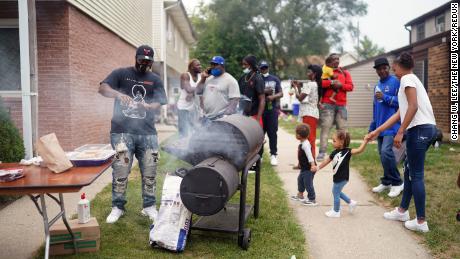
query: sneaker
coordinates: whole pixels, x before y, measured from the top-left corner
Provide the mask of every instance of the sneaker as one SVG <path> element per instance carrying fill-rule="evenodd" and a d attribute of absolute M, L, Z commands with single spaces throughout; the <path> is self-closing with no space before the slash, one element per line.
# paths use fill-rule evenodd
<path fill-rule="evenodd" d="M 387 189 L 390 189 L 391 187 L 391 185 L 385 185 L 381 184 L 377 186 L 373 188 L 372 187 L 372 191 L 376 193 L 379 193 Z"/>
<path fill-rule="evenodd" d="M 155 206 L 155 205 L 152 206 L 144 208 L 143 209 L 141 212 L 142 215 L 147 216 L 153 221 L 155 221 L 158 214 L 158 212 Z"/>
<path fill-rule="evenodd" d="M 304 200 L 303 202 L 302 200 L 302 205 L 309 206 L 316 206 L 319 204 L 314 200 Z"/>
<path fill-rule="evenodd" d="M 356 202 L 358 201 L 351 200 L 349 204 L 349 209 L 350 213 L 353 213 L 356 208 L 358 203 Z"/>
<path fill-rule="evenodd" d="M 111 213 L 107 216 L 106 221 L 106 223 L 111 224 L 115 223 L 124 213 L 125 212 L 117 207 L 112 207 Z"/>
<path fill-rule="evenodd" d="M 339 218 L 340 216 L 340 212 L 341 211 L 337 212 L 332 209 L 331 210 L 326 212 L 325 214 L 327 217 L 334 218 Z"/>
<path fill-rule="evenodd" d="M 318 155 L 316 160 L 319 162 L 323 161 L 325 157 L 325 153 L 321 153 L 321 151 Z"/>
<path fill-rule="evenodd" d="M 390 188 L 390 192 L 388 194 L 389 197 L 393 198 L 399 196 L 399 194 L 403 191 L 404 187 L 404 185 L 402 184 L 398 186 L 393 186 Z"/>
<path fill-rule="evenodd" d="M 425 233 L 429 231 L 428 225 L 426 220 L 421 224 L 418 223 L 417 218 L 412 219 L 414 220 L 409 220 L 404 223 L 404 226 L 408 229 L 414 231 L 418 231 L 423 232 Z"/>
<path fill-rule="evenodd" d="M 403 221 L 401 222 L 408 221 L 410 218 L 409 213 L 407 210 L 403 213 L 400 213 L 397 207 L 395 209 L 390 212 L 385 212 L 383 216 L 384 216 L 385 219 L 399 221 Z"/>
<path fill-rule="evenodd" d="M 303 197 L 301 197 L 297 195 L 294 195 L 289 198 L 292 200 L 297 201 L 301 201 L 301 202 L 305 201 L 305 198 Z"/>
<path fill-rule="evenodd" d="M 271 155 L 270 162 L 272 166 L 277 166 L 278 164 L 277 156 L 275 155 Z"/>

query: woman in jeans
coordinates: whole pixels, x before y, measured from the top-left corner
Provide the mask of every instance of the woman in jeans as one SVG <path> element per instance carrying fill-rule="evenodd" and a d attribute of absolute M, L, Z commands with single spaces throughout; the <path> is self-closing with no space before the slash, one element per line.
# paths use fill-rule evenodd
<path fill-rule="evenodd" d="M 393 69 L 396 75 L 400 80 L 400 89 L 398 94 L 399 110 L 383 124 L 375 130 L 369 133 L 366 137 L 369 140 L 374 139 L 384 130 L 390 127 L 398 121 L 401 121 L 401 125 L 394 139 L 394 144 L 398 149 L 401 145 L 403 134 L 406 134 L 406 149 L 407 157 L 404 163 L 404 187 L 402 199 L 399 207 L 395 208 L 393 211 L 384 213 L 384 218 L 391 220 L 401 221 L 405 222 L 405 227 L 414 231 L 428 232 L 429 230 L 425 215 L 425 199 L 424 170 L 425 154 L 432 141 L 436 135 L 436 123 L 432 108 L 427 92 L 420 80 L 413 73 L 414 61 L 411 55 L 404 51 L 393 63 Z M 416 211 L 416 218 L 410 220 L 408 208 L 413 195 Z"/>

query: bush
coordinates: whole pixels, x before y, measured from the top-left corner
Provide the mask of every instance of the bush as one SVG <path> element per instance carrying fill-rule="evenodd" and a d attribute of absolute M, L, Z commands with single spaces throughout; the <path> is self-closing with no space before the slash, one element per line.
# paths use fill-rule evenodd
<path fill-rule="evenodd" d="M 0 161 L 5 162 L 19 162 L 25 155 L 25 150 L 23 140 L 18 129 L 16 128 L 3 104 L 1 97 L 0 100 Z"/>

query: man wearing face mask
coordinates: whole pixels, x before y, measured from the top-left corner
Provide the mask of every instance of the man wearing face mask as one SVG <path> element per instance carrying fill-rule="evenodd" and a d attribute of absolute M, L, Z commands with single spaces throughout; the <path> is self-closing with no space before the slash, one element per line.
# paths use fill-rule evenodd
<path fill-rule="evenodd" d="M 201 73 L 201 78 L 196 89 L 197 95 L 202 93 L 203 105 L 203 113 L 209 118 L 214 118 L 222 114 L 228 115 L 236 112 L 236 108 L 240 97 L 240 92 L 238 87 L 238 83 L 235 78 L 225 71 L 225 61 L 223 57 L 219 56 L 214 56 L 210 62 L 210 67 Z"/>
<path fill-rule="evenodd" d="M 269 67 L 268 62 L 264 61 L 260 61 L 259 67 L 265 83 L 265 98 L 266 102 L 265 107 L 262 118 L 263 122 L 263 126 L 264 132 L 266 132 L 269 139 L 270 153 L 270 162 L 272 166 L 276 166 L 278 164 L 277 157 L 277 140 L 278 120 L 279 110 L 280 106 L 279 99 L 283 97 L 283 93 L 281 87 L 279 78 L 269 73 Z"/>
<path fill-rule="evenodd" d="M 142 186 L 143 208 L 141 213 L 154 221 L 157 215 L 155 194 L 156 182 L 156 170 L 158 159 L 158 143 L 157 134 L 154 123 L 154 112 L 167 102 L 166 96 L 162 81 L 157 75 L 150 71 L 153 61 L 154 51 L 150 46 L 142 45 L 137 49 L 135 59 L 135 66 L 116 69 L 100 83 L 99 92 L 103 96 L 115 99 L 110 134 L 112 147 L 117 151 L 116 158 L 112 165 L 113 170 L 112 193 L 112 210 L 106 219 L 107 223 L 115 223 L 125 212 L 127 184 L 133 161 L 133 155 L 137 157 L 142 178 Z"/>
<path fill-rule="evenodd" d="M 264 91 L 265 85 L 264 81 L 258 70 L 258 67 L 256 57 L 253 55 L 248 55 L 242 59 L 243 74 L 238 82 L 241 94 L 245 96 L 250 99 L 250 103 L 245 103 L 244 108 L 243 114 L 247 116 L 252 116 L 263 128 L 262 116 L 265 106 L 265 95 Z"/>

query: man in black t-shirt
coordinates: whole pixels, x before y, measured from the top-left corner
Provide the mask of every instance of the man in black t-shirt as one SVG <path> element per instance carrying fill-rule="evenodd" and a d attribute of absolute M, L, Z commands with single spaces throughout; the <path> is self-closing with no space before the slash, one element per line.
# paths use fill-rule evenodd
<path fill-rule="evenodd" d="M 257 62 L 256 57 L 252 55 L 249 55 L 244 58 L 242 62 L 244 75 L 240 78 L 238 82 L 241 94 L 250 99 L 245 101 L 243 97 L 239 100 L 242 107 L 244 107 L 243 114 L 247 116 L 250 116 L 257 120 L 262 127 L 262 115 L 264 111 L 265 105 L 265 84 L 263 79 L 258 70 Z"/>
<path fill-rule="evenodd" d="M 157 215 L 155 194 L 156 182 L 156 170 L 158 159 L 158 143 L 157 134 L 154 123 L 155 111 L 167 103 L 165 91 L 161 79 L 150 70 L 153 63 L 154 50 L 150 46 L 142 45 L 137 49 L 135 59 L 135 66 L 116 69 L 105 79 L 100 83 L 99 92 L 103 96 L 115 99 L 113 115 L 111 122 L 111 145 L 117 152 L 115 161 L 112 165 L 113 170 L 112 193 L 112 210 L 107 219 L 107 223 L 114 223 L 125 213 L 126 191 L 129 175 L 133 161 L 133 155 L 137 158 L 142 177 L 142 188 L 143 206 L 142 213 L 154 221 Z"/>

